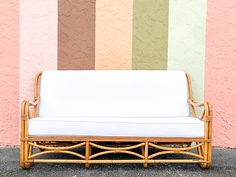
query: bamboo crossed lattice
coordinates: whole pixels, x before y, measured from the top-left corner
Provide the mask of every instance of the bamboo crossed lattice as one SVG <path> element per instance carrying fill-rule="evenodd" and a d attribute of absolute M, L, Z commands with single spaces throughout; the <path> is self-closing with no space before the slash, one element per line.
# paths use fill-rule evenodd
<path fill-rule="evenodd" d="M 29 147 L 28 162 L 54 162 L 73 163 L 78 162 L 87 164 L 88 168 L 90 164 L 97 163 L 107 163 L 111 162 L 124 163 L 143 163 L 146 167 L 148 163 L 171 162 L 179 162 L 181 161 L 189 163 L 200 162 L 198 163 L 204 162 L 204 158 L 203 154 L 204 148 L 204 142 L 198 142 L 194 145 L 183 147 L 172 147 L 161 145 L 156 144 L 158 143 L 148 142 L 143 142 L 130 145 L 117 146 L 116 144 L 113 146 L 102 145 L 98 143 L 90 142 L 81 142 L 76 144 L 64 146 L 56 146 L 56 144 L 48 145 L 45 143 L 44 145 L 37 142 L 29 142 Z M 104 159 L 100 160 L 96 158 L 103 156 L 109 154 L 115 154 L 117 153 L 129 154 L 136 157 L 136 159 L 112 160 L 110 158 L 107 160 Z M 48 154 L 56 154 L 54 153 L 63 154 L 67 154 L 71 155 L 75 157 L 74 159 L 42 159 L 38 157 Z M 160 156 L 166 155 L 169 154 L 181 154 L 196 158 L 195 160 L 191 159 L 170 159 L 172 160 L 157 158 Z M 83 148 L 86 150 L 83 154 L 72 150 Z M 33 148 L 37 148 L 41 150 L 33 154 Z M 151 148 L 159 151 L 149 154 Z M 100 150 L 99 152 L 92 153 L 92 148 Z M 197 153 L 192 152 L 193 149 L 197 149 Z M 142 151 L 138 151 L 139 148 Z"/>

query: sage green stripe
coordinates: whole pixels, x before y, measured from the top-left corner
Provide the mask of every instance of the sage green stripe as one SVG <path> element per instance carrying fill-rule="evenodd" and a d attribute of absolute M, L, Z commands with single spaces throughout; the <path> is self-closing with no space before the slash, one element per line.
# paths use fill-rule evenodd
<path fill-rule="evenodd" d="M 133 37 L 132 60 L 132 68 L 138 70 L 142 70 L 167 69 L 168 37 L 168 18 L 169 0 L 134 0 L 133 5 Z"/>

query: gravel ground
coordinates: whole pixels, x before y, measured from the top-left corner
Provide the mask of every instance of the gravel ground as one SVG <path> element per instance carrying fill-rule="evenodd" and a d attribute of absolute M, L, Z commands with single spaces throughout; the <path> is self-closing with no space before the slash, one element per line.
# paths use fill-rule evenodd
<path fill-rule="evenodd" d="M 85 177 L 88 176 L 92 177 L 96 176 L 107 177 L 113 176 L 114 177 L 118 176 L 127 177 L 158 177 L 169 177 L 182 176 L 186 177 L 203 176 L 226 177 L 236 177 L 236 149 L 213 149 L 213 166 L 209 169 L 202 169 L 196 164 L 152 164 L 146 169 L 143 168 L 142 164 L 126 164 L 98 165 L 94 165 L 89 169 L 85 169 L 83 164 L 37 164 L 33 165 L 30 169 L 26 170 L 22 170 L 19 166 L 19 148 L 16 147 L 12 148 L 6 147 L 2 147 L 0 150 L 0 177 L 41 177 L 77 177 L 81 176 Z"/>

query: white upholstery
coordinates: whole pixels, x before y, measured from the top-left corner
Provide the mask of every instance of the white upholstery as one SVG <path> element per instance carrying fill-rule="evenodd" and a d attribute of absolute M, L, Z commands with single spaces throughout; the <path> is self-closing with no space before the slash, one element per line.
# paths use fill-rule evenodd
<path fill-rule="evenodd" d="M 144 117 L 140 118 L 128 117 L 67 117 L 66 119 L 62 117 L 37 117 L 29 120 L 29 135 L 38 135 L 42 136 L 51 135 L 60 135 L 101 136 L 118 136 L 141 137 L 204 137 L 204 122 L 196 118 L 188 117 L 164 118 Z"/>
<path fill-rule="evenodd" d="M 187 101 L 188 95 L 187 83 L 185 73 L 181 71 L 103 71 L 43 71 L 41 79 L 39 117 L 34 118 L 29 120 L 29 135 L 52 136 L 52 135 L 93 136 L 119 136 L 142 137 L 204 137 L 204 122 L 196 118 L 189 117 L 189 109 Z"/>
<path fill-rule="evenodd" d="M 92 116 L 94 117 L 109 116 L 111 120 L 113 116 L 127 116 L 132 118 L 143 117 L 185 117 L 189 115 L 189 110 L 187 101 L 188 95 L 186 77 L 184 72 L 180 71 L 102 71 L 96 70 L 98 71 L 44 71 L 41 80 L 41 94 L 39 114 L 40 117 L 71 117 Z"/>

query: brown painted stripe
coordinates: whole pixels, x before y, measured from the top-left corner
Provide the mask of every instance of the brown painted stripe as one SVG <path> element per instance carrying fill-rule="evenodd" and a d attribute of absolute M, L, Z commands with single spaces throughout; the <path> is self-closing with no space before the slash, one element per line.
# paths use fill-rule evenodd
<path fill-rule="evenodd" d="M 84 0 L 59 0 L 58 5 L 58 69 L 94 69 L 95 67 L 95 8 L 95 0 L 88 0 L 90 1 Z"/>

